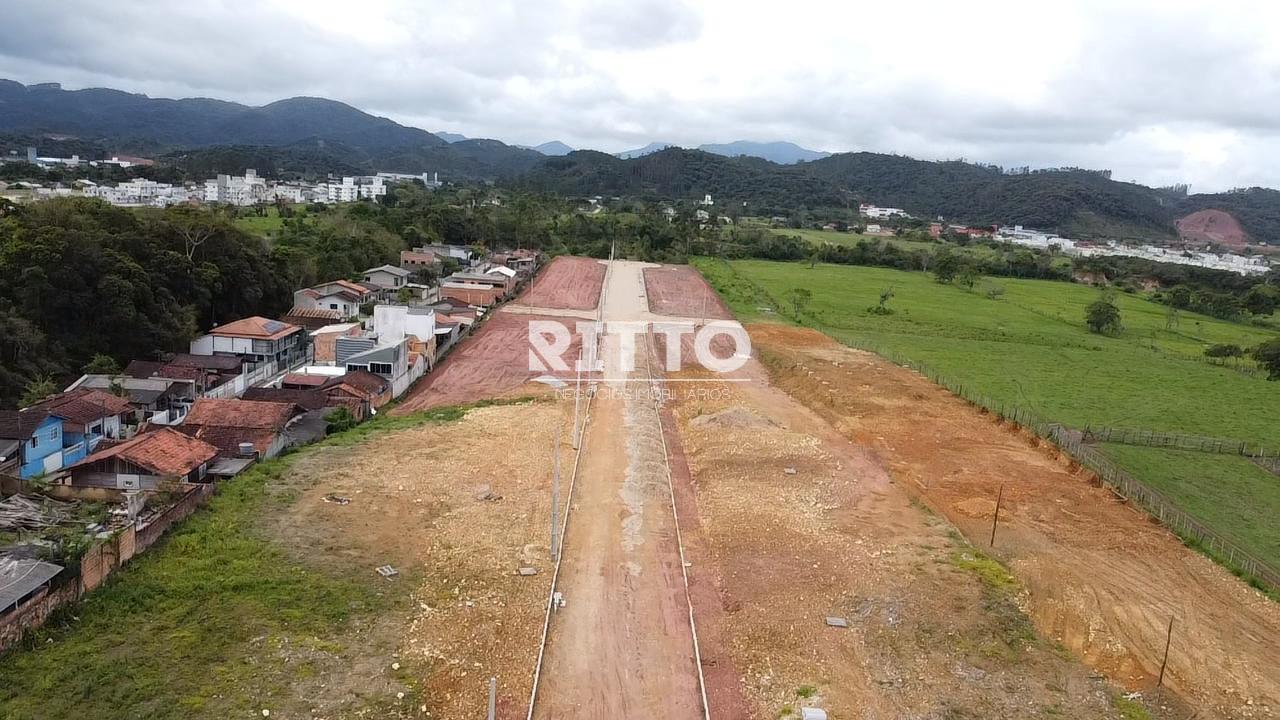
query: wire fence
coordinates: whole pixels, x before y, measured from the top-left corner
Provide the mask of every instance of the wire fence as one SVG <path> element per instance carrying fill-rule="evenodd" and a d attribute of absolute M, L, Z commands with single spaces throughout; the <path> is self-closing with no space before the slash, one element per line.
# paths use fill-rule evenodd
<path fill-rule="evenodd" d="M 1083 439 L 1087 442 L 1103 442 L 1174 449 L 1217 454 L 1238 455 L 1252 460 L 1272 472 L 1280 473 L 1280 451 L 1274 444 L 1269 448 L 1259 442 L 1229 438 L 1205 436 L 1140 428 L 1104 427 L 1087 426 L 1083 432 Z"/>
<path fill-rule="evenodd" d="M 1043 419 L 1029 409 L 993 399 L 975 391 L 973 387 L 947 378 L 923 363 L 910 359 L 895 351 L 855 338 L 832 336 L 845 345 L 876 354 L 898 365 L 911 369 L 967 401 L 1052 442 L 1063 452 L 1091 471 L 1116 494 L 1141 508 L 1189 544 L 1198 547 L 1239 575 L 1280 590 L 1280 568 L 1245 550 L 1239 545 L 1185 512 L 1172 500 L 1118 466 L 1086 441 L 1086 433 Z"/>
<path fill-rule="evenodd" d="M 725 263 L 732 274 L 752 287 L 758 297 L 770 300 L 778 313 L 803 325 L 813 327 L 847 346 L 876 354 L 895 364 L 912 370 L 970 403 L 1054 443 L 1060 450 L 1091 471 L 1116 494 L 1141 508 L 1189 544 L 1198 547 L 1237 574 L 1256 583 L 1280 591 L 1280 568 L 1250 553 L 1231 540 L 1189 515 L 1170 499 L 1118 466 L 1096 449 L 1086 444 L 1085 433 L 1042 418 L 1029 409 L 983 395 L 972 386 L 944 376 L 926 364 L 860 337 L 838 332 L 793 307 L 780 303 L 763 286 L 739 274 Z M 1270 458 L 1269 462 L 1280 472 L 1280 458 Z"/>

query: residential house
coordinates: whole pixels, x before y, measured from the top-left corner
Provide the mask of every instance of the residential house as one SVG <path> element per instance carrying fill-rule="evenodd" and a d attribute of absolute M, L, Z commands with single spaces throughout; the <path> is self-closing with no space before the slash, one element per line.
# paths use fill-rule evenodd
<path fill-rule="evenodd" d="M 400 254 L 400 267 L 414 273 L 418 273 L 424 270 L 439 270 L 442 265 L 442 260 L 436 253 L 420 248 L 415 248 L 411 250 L 403 250 Z"/>
<path fill-rule="evenodd" d="M 302 372 L 294 372 L 284 375 L 280 382 L 280 387 L 286 389 L 318 389 L 324 387 L 336 378 L 345 374 L 345 369 L 334 367 L 335 373 L 331 375 L 306 372 L 308 368 L 304 368 Z"/>
<path fill-rule="evenodd" d="M 257 316 L 253 316 L 215 327 L 206 334 L 191 342 L 190 349 L 192 355 L 234 355 L 246 362 L 275 364 L 282 367 L 290 367 L 305 360 L 308 352 L 307 333 L 299 326 Z"/>
<path fill-rule="evenodd" d="M 281 316 L 280 321 L 302 327 L 309 332 L 313 332 L 323 327 L 337 323 L 345 319 L 340 310 L 320 307 L 301 307 L 295 306 Z"/>
<path fill-rule="evenodd" d="M 292 403 L 267 402 L 232 399 L 201 398 L 193 405 L 185 420 L 178 428 L 184 433 L 217 447 L 220 455 L 226 457 L 241 457 L 250 445 L 259 458 L 273 458 L 291 444 L 285 431 L 292 419 L 303 411 Z"/>
<path fill-rule="evenodd" d="M 441 284 L 440 295 L 442 300 L 451 300 L 465 304 L 487 307 L 497 303 L 507 295 L 507 278 L 499 275 L 480 273 L 456 273 L 444 279 Z"/>
<path fill-rule="evenodd" d="M 398 291 L 406 285 L 413 273 L 409 270 L 390 265 L 382 265 L 365 271 L 363 275 L 364 283 L 377 286 L 385 299 L 392 299 Z"/>
<path fill-rule="evenodd" d="M 102 487 L 126 490 L 144 490 L 149 491 L 169 489 L 182 483 L 205 482 L 211 465 L 219 454 L 218 448 L 202 440 L 167 427 L 163 427 L 140 434 L 133 438 L 93 453 L 70 468 L 70 485 L 84 487 Z"/>
<path fill-rule="evenodd" d="M 452 258 L 459 261 L 464 266 L 470 266 L 473 257 L 473 253 L 469 247 L 457 245 L 437 244 L 430 244 L 414 249 L 419 252 L 430 252 L 440 257 L 445 257 Z"/>
<path fill-rule="evenodd" d="M 331 397 L 360 399 L 368 403 L 370 408 L 375 410 L 385 405 L 393 399 L 391 381 L 366 371 L 354 370 L 331 380 L 320 389 Z"/>
<path fill-rule="evenodd" d="M 372 330 L 377 336 L 380 344 L 396 343 L 403 339 L 407 339 L 410 353 L 418 353 L 427 360 L 427 369 L 434 365 L 436 346 L 435 330 L 436 318 L 434 309 L 427 307 L 408 307 L 397 305 L 379 305 L 374 308 Z"/>
<path fill-rule="evenodd" d="M 25 479 L 55 472 L 63 468 L 62 419 L 45 411 L 32 409 L 16 411 L 0 411 L 0 458 L 0 467 Z"/>
<path fill-rule="evenodd" d="M 361 323 L 333 323 L 316 329 L 310 333 L 313 352 L 313 362 L 320 364 L 334 364 L 336 360 L 336 341 L 338 337 L 359 335 L 362 331 Z"/>
<path fill-rule="evenodd" d="M 97 374 L 83 376 L 66 389 L 70 391 L 80 388 L 101 390 L 113 393 L 120 392 L 137 414 L 141 420 L 155 424 L 172 424 L 180 421 L 185 415 L 191 404 L 200 393 L 194 381 L 170 378 L 119 376 Z"/>
<path fill-rule="evenodd" d="M 506 294 L 509 295 L 515 290 L 518 282 L 518 275 L 517 271 L 504 265 L 496 265 L 485 270 L 483 274 L 497 276 L 504 279 L 504 286 Z"/>
<path fill-rule="evenodd" d="M 105 391 L 81 387 L 58 394 L 38 403 L 30 408 L 59 418 L 62 422 L 62 466 L 67 467 L 79 461 L 95 450 L 99 442 L 105 438 L 113 440 L 123 439 L 130 425 L 136 425 L 136 411 L 126 399 Z"/>
<path fill-rule="evenodd" d="M 300 309 L 319 308 L 338 311 L 337 321 L 358 318 L 362 305 L 373 302 L 376 298 L 377 290 L 346 280 L 334 280 L 294 292 L 294 307 L 289 314 L 293 314 Z"/>

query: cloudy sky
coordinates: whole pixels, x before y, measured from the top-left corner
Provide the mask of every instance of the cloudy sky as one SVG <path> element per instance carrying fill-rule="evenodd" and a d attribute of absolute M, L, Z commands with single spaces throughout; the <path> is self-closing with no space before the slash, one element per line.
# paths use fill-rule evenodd
<path fill-rule="evenodd" d="M 8 0 L 0 14 L 0 76 L 22 82 L 61 82 L 66 88 L 104 86 L 168 97 L 206 96 L 257 104 L 295 95 L 326 96 L 416 126 L 529 145 L 557 138 L 574 146 L 619 151 L 657 140 L 687 145 L 739 139 L 790 140 L 816 149 L 892 152 L 930 159 L 959 158 L 1006 165 L 1107 167 L 1116 177 L 1155 185 L 1189 181 L 1195 192 L 1280 183 L 1280 2 L 1087 1 L 1062 3 L 986 1 L 650 0 L 257 0 L 177 3 L 166 0 Z"/>

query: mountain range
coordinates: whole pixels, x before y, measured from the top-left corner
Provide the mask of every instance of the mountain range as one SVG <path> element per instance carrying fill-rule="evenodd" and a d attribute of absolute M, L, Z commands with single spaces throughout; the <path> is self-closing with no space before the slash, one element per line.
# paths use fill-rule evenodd
<path fill-rule="evenodd" d="M 802 208 L 851 207 L 861 201 L 902 208 L 918 216 L 979 224 L 1019 224 L 1084 237 L 1176 240 L 1176 221 L 1199 211 L 1211 210 L 1183 223 L 1184 231 L 1195 237 L 1280 243 L 1280 192 L 1260 188 L 1208 195 L 1187 195 L 1185 188 L 1158 189 L 1111 180 L 1108 173 L 1074 169 L 1012 173 L 997 168 L 956 161 L 935 162 L 877 153 L 822 153 L 785 142 L 761 143 L 742 141 L 685 149 L 658 142 L 617 155 L 571 148 L 558 140 L 528 148 L 451 133 L 433 134 L 324 98 L 296 97 L 257 107 L 204 98 L 173 100 L 98 88 L 68 91 L 55 84 L 30 85 L 0 79 L 0 134 L 0 148 L 17 154 L 27 142 L 153 155 L 198 175 L 220 172 L 237 173 L 251 166 L 268 175 L 389 170 L 411 172 L 438 171 L 445 179 L 498 181 L 525 188 L 575 195 L 632 195 L 654 199 L 699 199 L 711 193 L 719 206 L 745 204 L 752 214 L 788 214 Z"/>

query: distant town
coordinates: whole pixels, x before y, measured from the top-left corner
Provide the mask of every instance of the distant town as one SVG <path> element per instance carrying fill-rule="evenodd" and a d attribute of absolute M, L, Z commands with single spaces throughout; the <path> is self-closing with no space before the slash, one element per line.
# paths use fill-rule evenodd
<path fill-rule="evenodd" d="M 430 189 L 442 186 L 438 173 L 409 174 L 381 171 L 373 175 L 333 177 L 324 182 L 276 182 L 259 176 L 255 169 L 247 169 L 243 176 L 220 174 L 201 183 L 191 182 L 179 185 L 137 178 L 111 185 L 82 179 L 48 185 L 27 181 L 0 184 L 0 196 L 15 201 L 80 196 L 101 199 L 113 205 L 125 207 L 165 207 L 193 202 L 217 203 L 243 207 L 280 202 L 289 203 L 340 203 L 379 199 L 384 196 L 390 183 L 418 181 Z M 75 155 L 65 158 L 40 156 L 36 148 L 30 147 L 23 161 L 43 169 L 112 166 L 124 169 L 155 164 L 151 159 L 117 155 L 103 160 L 84 160 Z"/>

